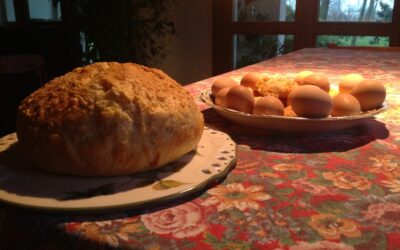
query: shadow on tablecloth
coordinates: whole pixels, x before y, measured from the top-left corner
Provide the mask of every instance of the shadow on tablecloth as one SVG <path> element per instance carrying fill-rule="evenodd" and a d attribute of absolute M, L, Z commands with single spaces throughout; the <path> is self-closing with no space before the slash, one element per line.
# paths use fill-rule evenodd
<path fill-rule="evenodd" d="M 206 109 L 203 112 L 207 126 L 217 129 L 229 134 L 238 145 L 246 145 L 255 150 L 260 150 L 272 152 L 289 153 L 312 153 L 335 152 L 343 152 L 366 145 L 378 139 L 384 139 L 389 136 L 389 132 L 384 123 L 371 119 L 360 125 L 348 129 L 328 132 L 304 133 L 298 134 L 267 131 L 235 124 L 225 119 L 212 109 Z"/>

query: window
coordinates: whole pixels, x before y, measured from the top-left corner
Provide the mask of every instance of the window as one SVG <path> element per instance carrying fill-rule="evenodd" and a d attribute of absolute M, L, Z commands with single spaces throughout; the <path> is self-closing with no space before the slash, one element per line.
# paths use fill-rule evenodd
<path fill-rule="evenodd" d="M 8 26 L 35 25 L 38 23 L 50 23 L 48 22 L 56 23 L 62 21 L 62 0 L 25 0 L 21 1 L 9 0 L 0 0 L 0 25 L 4 26 Z"/>
<path fill-rule="evenodd" d="M 13 0 L 0 0 L 0 25 L 7 24 L 5 23 L 11 22 L 15 22 L 16 20 L 14 7 Z"/>
<path fill-rule="evenodd" d="M 61 10 L 60 1 L 58 0 L 29 0 L 28 3 L 29 14 L 29 18 L 30 20 L 39 21 L 60 21 L 61 19 Z"/>
<path fill-rule="evenodd" d="M 245 22 L 252 21 L 294 21 L 295 5 L 295 0 L 286 0 L 282 1 L 278 0 L 268 0 L 270 1 L 256 0 L 251 1 L 245 0 L 233 0 L 233 21 Z"/>
<path fill-rule="evenodd" d="M 293 22 L 295 18 L 296 0 L 232 0 L 232 19 L 239 31 L 231 36 L 233 46 L 232 55 L 232 68 L 238 68 L 289 52 L 293 50 L 293 34 L 272 34 L 262 32 L 255 34 L 248 32 L 249 23 L 256 23 L 265 27 L 271 27 L 277 23 Z"/>
<path fill-rule="evenodd" d="M 278 56 L 290 51 L 308 47 L 325 46 L 329 43 L 336 43 L 340 45 L 379 46 L 400 46 L 400 0 L 213 0 L 214 13 L 213 46 L 213 75 L 220 74 L 227 71 L 263 60 L 272 56 Z"/>
<path fill-rule="evenodd" d="M 317 47 L 327 47 L 328 43 L 333 43 L 339 46 L 369 46 L 388 47 L 389 45 L 389 37 L 385 36 L 338 36 L 324 35 L 321 35 L 317 36 Z"/>
<path fill-rule="evenodd" d="M 327 46 L 328 43 L 333 43 L 344 46 L 369 46 L 388 47 L 391 43 L 391 39 L 394 39 L 391 44 L 395 44 L 395 36 L 391 30 L 395 24 L 392 24 L 395 0 L 319 0 L 319 16 L 318 18 L 320 27 L 324 27 L 319 30 L 315 41 L 317 46 Z M 348 29 L 352 26 L 352 30 Z M 335 26 L 337 30 L 335 32 Z"/>
<path fill-rule="evenodd" d="M 333 22 L 391 22 L 394 3 L 394 0 L 350 0 L 320 0 L 319 15 L 319 21 L 324 22 L 324 21 Z"/>

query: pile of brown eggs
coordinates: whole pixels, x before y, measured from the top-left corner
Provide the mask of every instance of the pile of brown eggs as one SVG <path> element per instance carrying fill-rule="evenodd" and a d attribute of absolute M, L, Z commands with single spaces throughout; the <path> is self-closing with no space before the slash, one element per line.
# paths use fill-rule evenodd
<path fill-rule="evenodd" d="M 215 104 L 224 107 L 250 114 L 287 116 L 294 116 L 310 118 L 320 118 L 358 115 L 364 112 L 380 108 L 385 100 L 386 92 L 384 85 L 380 81 L 365 78 L 359 74 L 349 74 L 342 77 L 338 83 L 338 94 L 331 90 L 331 85 L 328 78 L 323 74 L 310 71 L 300 71 L 293 80 L 285 76 L 270 76 L 252 72 L 246 74 L 241 78 L 239 83 L 228 77 L 219 77 L 212 85 L 211 91 L 214 98 Z"/>

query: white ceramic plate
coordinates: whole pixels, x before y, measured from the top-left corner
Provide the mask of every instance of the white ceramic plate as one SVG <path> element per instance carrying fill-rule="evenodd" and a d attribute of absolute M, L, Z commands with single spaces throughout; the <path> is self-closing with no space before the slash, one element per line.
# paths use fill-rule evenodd
<path fill-rule="evenodd" d="M 155 202 L 162 202 L 189 194 L 206 187 L 209 183 L 225 176 L 234 165 L 236 158 L 236 145 L 227 134 L 206 127 L 196 150 L 187 154 L 176 161 L 156 170 L 134 175 L 118 177 L 79 177 L 49 173 L 33 167 L 30 163 L 25 160 L 18 150 L 18 144 L 15 132 L 0 139 L 0 200 L 11 204 L 30 208 L 61 211 L 101 211 L 115 209 L 130 208 Z"/>
<path fill-rule="evenodd" d="M 296 133 L 309 133 L 339 130 L 359 125 L 369 119 L 373 119 L 375 115 L 379 114 L 387 109 L 387 105 L 385 102 L 383 106 L 376 110 L 366 112 L 362 114 L 355 116 L 332 117 L 316 119 L 312 119 L 299 117 L 292 117 L 269 115 L 257 115 L 249 114 L 215 105 L 210 91 L 205 91 L 201 93 L 200 100 L 217 111 L 221 115 L 232 122 L 246 126 L 251 127 L 273 131 Z"/>

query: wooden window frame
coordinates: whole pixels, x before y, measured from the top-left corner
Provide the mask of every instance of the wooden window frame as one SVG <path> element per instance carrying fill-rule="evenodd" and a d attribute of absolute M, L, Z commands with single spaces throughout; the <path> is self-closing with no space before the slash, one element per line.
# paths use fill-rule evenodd
<path fill-rule="evenodd" d="M 296 0 L 295 20 L 292 22 L 236 22 L 232 21 L 232 0 L 213 0 L 213 56 L 212 67 L 213 75 L 217 75 L 232 70 L 232 59 L 233 45 L 232 38 L 234 34 L 250 34 L 254 35 L 267 34 L 272 35 L 283 34 L 294 35 L 294 50 L 316 46 L 316 40 L 318 35 L 338 35 L 361 36 L 386 36 L 390 38 L 390 46 L 400 46 L 400 0 L 394 0 L 392 22 L 385 23 L 365 22 L 318 22 L 319 0 Z"/>

